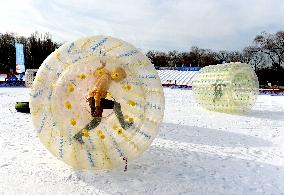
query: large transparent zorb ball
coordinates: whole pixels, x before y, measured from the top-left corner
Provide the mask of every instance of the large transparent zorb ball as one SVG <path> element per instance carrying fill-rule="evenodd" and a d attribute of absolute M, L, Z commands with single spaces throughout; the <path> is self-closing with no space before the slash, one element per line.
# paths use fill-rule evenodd
<path fill-rule="evenodd" d="M 32 87 L 30 104 L 33 123 L 40 140 L 50 152 L 61 160 L 75 168 L 82 169 L 109 169 L 127 164 L 128 161 L 136 158 L 146 150 L 158 133 L 159 125 L 162 120 L 164 111 L 164 96 L 159 77 L 156 70 L 147 57 L 131 45 L 121 40 L 110 37 L 100 36 L 94 36 L 81 39 L 63 45 L 49 56 L 42 64 L 37 74 Z"/>
<path fill-rule="evenodd" d="M 227 64 L 212 65 L 202 68 L 198 73 L 193 80 L 193 94 L 197 102 L 203 107 L 209 110 L 214 111 L 232 113 L 239 113 L 249 111 L 255 103 L 258 93 L 259 88 L 259 84 L 258 79 L 254 71 L 249 64 L 241 63 L 225 63 Z"/>

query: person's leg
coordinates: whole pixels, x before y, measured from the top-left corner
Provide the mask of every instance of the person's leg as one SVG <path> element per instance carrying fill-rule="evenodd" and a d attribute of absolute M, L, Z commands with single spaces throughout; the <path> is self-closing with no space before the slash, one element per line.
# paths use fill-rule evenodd
<path fill-rule="evenodd" d="M 121 109 L 121 105 L 118 102 L 104 99 L 102 99 L 103 101 L 102 105 L 103 105 L 102 109 L 106 107 L 109 108 L 113 107 L 116 117 L 117 117 L 122 128 L 125 129 L 129 128 L 134 124 L 126 121 L 125 120 Z M 74 136 L 74 140 L 75 139 L 82 144 L 84 143 L 82 138 L 84 129 L 88 131 L 89 131 L 97 127 L 100 123 L 102 118 L 100 117 L 94 117 L 94 119 L 89 123 Z"/>
<path fill-rule="evenodd" d="M 91 109 L 91 114 L 94 118 L 96 116 L 96 112 L 95 99 L 93 97 L 89 97 L 87 101 L 89 102 L 89 105 Z"/>
<path fill-rule="evenodd" d="M 84 143 L 82 138 L 83 134 L 83 130 L 85 130 L 89 131 L 95 128 L 99 125 L 101 121 L 101 117 L 93 117 L 95 118 L 82 129 L 76 134 L 75 134 L 73 138 L 82 144 Z"/>
<path fill-rule="evenodd" d="M 122 128 L 125 129 L 129 128 L 134 124 L 126 121 L 125 120 L 121 109 L 121 105 L 118 102 L 114 101 L 114 110 L 115 114 L 118 119 L 120 123 Z"/>
<path fill-rule="evenodd" d="M 104 106 L 103 102 L 106 101 L 102 98 L 100 101 L 100 106 L 96 106 L 95 101 L 96 100 L 92 97 L 89 97 L 87 101 L 89 102 L 89 105 L 91 109 L 91 115 L 94 117 L 102 117 L 102 116 L 103 109 L 107 109 Z"/>
<path fill-rule="evenodd" d="M 93 117 L 102 117 L 103 110 L 101 106 L 96 106 L 95 109 L 95 116 Z"/>
<path fill-rule="evenodd" d="M 99 107 L 95 105 L 95 100 L 93 97 L 89 97 L 88 100 L 91 110 L 91 115 L 94 117 L 90 123 L 89 123 L 75 135 L 74 134 L 74 139 L 81 143 L 82 144 L 84 143 L 82 138 L 83 134 L 83 130 L 85 130 L 89 131 L 95 128 L 100 124 L 102 115 L 103 109 L 113 109 L 114 105 L 114 103 L 113 101 L 102 98 L 100 104 L 102 105 Z"/>
<path fill-rule="evenodd" d="M 114 107 L 114 101 L 103 98 L 101 100 L 101 107 L 104 109 L 113 109 Z"/>

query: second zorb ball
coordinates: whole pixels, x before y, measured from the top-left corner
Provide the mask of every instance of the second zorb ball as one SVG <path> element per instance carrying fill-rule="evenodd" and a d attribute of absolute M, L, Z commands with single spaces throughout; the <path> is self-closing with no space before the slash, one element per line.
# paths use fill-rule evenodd
<path fill-rule="evenodd" d="M 254 71 L 249 64 L 242 63 L 225 63 L 227 64 L 212 65 L 202 68 L 196 76 L 193 81 L 193 94 L 197 102 L 203 107 L 209 110 L 214 111 L 232 113 L 239 113 L 249 111 L 255 103 L 258 94 L 259 84 L 258 79 Z"/>

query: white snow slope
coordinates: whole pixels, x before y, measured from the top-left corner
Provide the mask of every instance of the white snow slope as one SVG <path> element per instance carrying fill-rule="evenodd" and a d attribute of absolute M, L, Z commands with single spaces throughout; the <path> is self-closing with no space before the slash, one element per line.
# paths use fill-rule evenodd
<path fill-rule="evenodd" d="M 192 81 L 195 76 L 198 72 L 199 71 L 187 71 L 169 70 L 157 70 L 158 73 L 162 84 L 170 84 L 183 85 L 192 86 Z"/>
<path fill-rule="evenodd" d="M 166 107 L 164 120 L 161 125 L 160 132 L 150 148 L 138 159 L 128 163 L 128 171 L 123 173 L 123 168 L 110 171 L 103 171 L 91 172 L 74 170 L 51 155 L 39 141 L 32 126 L 30 114 L 16 113 L 14 107 L 15 101 L 28 101 L 29 88 L 0 88 L 0 194 L 132 194 L 240 194 L 284 194 L 284 96 L 272 96 L 260 95 L 251 113 L 240 115 L 233 115 L 210 112 L 202 109 L 193 101 L 190 90 L 170 89 L 164 89 L 166 98 Z"/>

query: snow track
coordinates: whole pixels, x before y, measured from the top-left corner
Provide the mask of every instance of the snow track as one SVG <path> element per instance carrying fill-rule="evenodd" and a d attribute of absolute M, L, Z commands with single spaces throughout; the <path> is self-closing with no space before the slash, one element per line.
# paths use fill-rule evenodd
<path fill-rule="evenodd" d="M 169 70 L 157 70 L 162 83 L 163 84 L 173 84 L 176 82 L 177 85 L 184 85 L 191 86 L 192 84 L 192 80 L 194 77 L 197 72 L 198 74 L 198 71 L 187 71 Z M 169 82 L 170 81 L 172 82 Z"/>
<path fill-rule="evenodd" d="M 128 163 L 128 171 L 124 172 L 120 169 L 109 171 L 87 172 L 74 170 L 51 155 L 39 141 L 32 126 L 30 114 L 16 113 L 14 107 L 15 101 L 28 101 L 29 88 L 0 88 L 0 194 L 148 194 L 256 194 L 284 194 L 284 96 L 276 96 L 260 95 L 255 106 L 251 112 L 243 115 L 233 115 L 211 112 L 204 110 L 197 105 L 192 98 L 190 90 L 171 89 L 165 88 L 166 106 L 164 121 L 161 126 L 159 134 L 151 146 L 138 160 Z"/>

